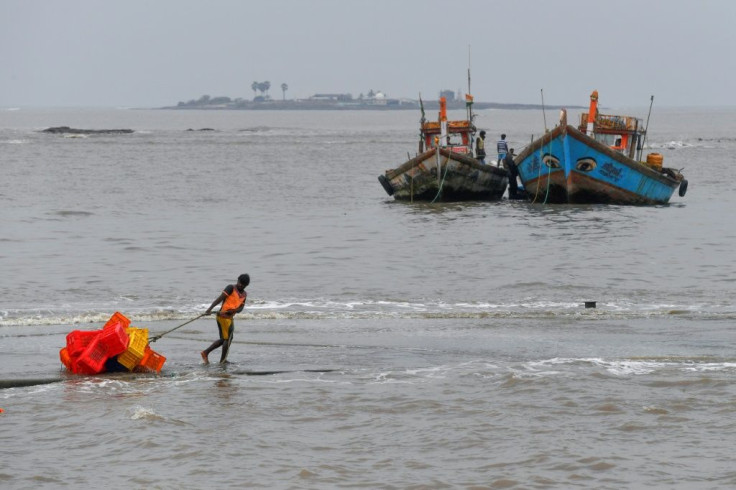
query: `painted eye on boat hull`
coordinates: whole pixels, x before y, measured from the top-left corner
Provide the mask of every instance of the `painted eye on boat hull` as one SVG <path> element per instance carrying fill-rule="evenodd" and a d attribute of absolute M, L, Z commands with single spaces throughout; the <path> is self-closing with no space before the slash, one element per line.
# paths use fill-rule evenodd
<path fill-rule="evenodd" d="M 549 154 L 545 154 L 542 159 L 542 160 L 547 167 L 552 168 L 560 168 L 560 163 L 558 158 L 553 155 Z"/>
<path fill-rule="evenodd" d="M 576 169 L 583 172 L 589 172 L 595 169 L 598 163 L 592 158 L 587 157 L 579 159 L 576 163 Z"/>

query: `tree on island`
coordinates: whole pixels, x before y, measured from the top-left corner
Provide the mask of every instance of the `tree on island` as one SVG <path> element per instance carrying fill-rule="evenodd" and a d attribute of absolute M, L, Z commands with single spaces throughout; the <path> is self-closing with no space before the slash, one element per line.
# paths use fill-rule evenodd
<path fill-rule="evenodd" d="M 288 89 L 288 85 L 286 83 L 282 83 L 281 86 L 283 96 L 282 100 L 286 101 L 285 100 L 285 94 Z"/>
<path fill-rule="evenodd" d="M 256 90 L 260 91 L 262 95 L 260 96 L 254 96 L 254 101 L 262 101 L 267 100 L 270 98 L 267 93 L 271 86 L 270 81 L 260 82 L 254 81 L 251 86 L 251 87 L 255 94 Z"/>
<path fill-rule="evenodd" d="M 265 81 L 259 84 L 259 92 L 260 90 L 262 94 L 265 94 L 265 98 L 267 99 L 269 98 L 268 94 L 268 90 L 269 90 L 271 85 L 269 81 Z"/>

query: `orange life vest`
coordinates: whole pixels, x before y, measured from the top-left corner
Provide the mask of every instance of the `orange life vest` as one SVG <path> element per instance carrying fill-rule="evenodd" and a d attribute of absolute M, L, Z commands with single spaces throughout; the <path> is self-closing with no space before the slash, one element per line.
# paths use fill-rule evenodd
<path fill-rule="evenodd" d="M 224 290 L 223 293 L 227 295 L 220 310 L 222 312 L 228 310 L 236 310 L 245 303 L 247 296 L 247 291 L 240 292 L 236 286 L 233 286 L 233 291 L 229 296 Z M 232 318 L 235 314 L 229 314 L 219 313 L 220 316 L 228 318 Z"/>

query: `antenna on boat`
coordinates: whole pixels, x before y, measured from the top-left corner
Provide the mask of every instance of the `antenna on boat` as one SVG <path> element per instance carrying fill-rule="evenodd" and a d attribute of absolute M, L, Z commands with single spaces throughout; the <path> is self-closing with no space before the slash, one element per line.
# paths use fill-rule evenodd
<path fill-rule="evenodd" d="M 649 112 L 647 117 L 647 121 L 645 126 L 644 135 L 644 141 L 642 144 L 642 151 L 644 147 L 648 133 L 648 126 L 652 108 L 654 96 L 652 95 L 651 94 L 650 101 L 650 105 Z"/>
<path fill-rule="evenodd" d="M 467 117 L 471 125 L 473 124 L 472 103 L 473 101 L 471 89 L 471 59 L 470 50 L 471 46 L 468 44 L 468 68 L 467 73 L 468 87 L 468 91 L 465 98 L 466 100 Z M 472 140 L 471 143 L 472 146 Z"/>
<path fill-rule="evenodd" d="M 468 76 L 468 92 L 470 95 L 471 91 L 471 83 L 470 70 L 471 64 L 470 45 L 468 45 L 468 68 L 467 72 Z"/>
<path fill-rule="evenodd" d="M 471 92 L 470 85 L 471 87 L 470 67 L 468 69 L 468 95 L 472 97 Z M 472 105 L 466 104 L 467 109 L 468 113 L 468 118 L 471 122 L 472 124 Z M 467 96 L 466 99 L 467 101 Z"/>
<path fill-rule="evenodd" d="M 545 107 L 544 98 L 543 89 L 540 89 L 541 95 L 542 107 L 544 123 L 545 133 L 547 132 L 547 128 L 546 117 Z"/>
<path fill-rule="evenodd" d="M 424 149 L 424 125 L 426 121 L 425 112 L 421 95 L 421 92 L 419 92 L 419 103 L 421 112 L 420 127 L 419 153 L 423 153 Z"/>

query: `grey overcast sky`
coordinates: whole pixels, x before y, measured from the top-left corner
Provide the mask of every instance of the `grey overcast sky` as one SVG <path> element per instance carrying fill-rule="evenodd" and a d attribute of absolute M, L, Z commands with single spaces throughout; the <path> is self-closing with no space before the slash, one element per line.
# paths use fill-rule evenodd
<path fill-rule="evenodd" d="M 281 83 L 288 83 L 287 98 L 305 98 L 316 93 L 350 93 L 355 97 L 372 89 L 391 97 L 436 99 L 441 89 L 466 90 L 469 57 L 472 77 L 471 88 L 476 101 L 540 103 L 542 88 L 546 104 L 586 105 L 590 91 L 598 89 L 604 106 L 647 106 L 651 94 L 660 106 L 736 105 L 736 0 L 371 0 L 120 0 L 0 0 L 0 107 L 59 106 L 157 107 L 197 98 L 202 95 L 253 98 L 252 81 L 271 81 L 270 96 L 281 98 Z"/>

